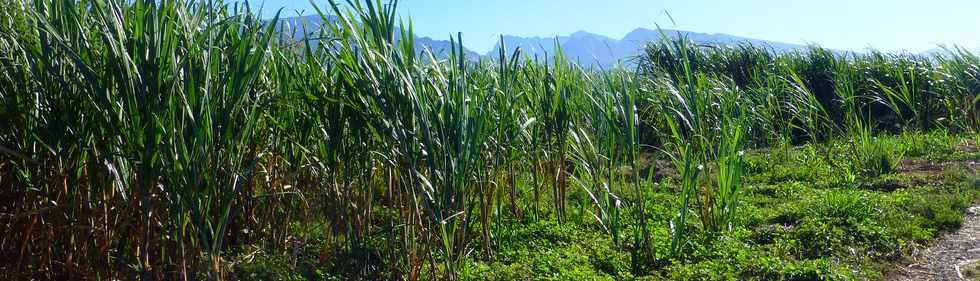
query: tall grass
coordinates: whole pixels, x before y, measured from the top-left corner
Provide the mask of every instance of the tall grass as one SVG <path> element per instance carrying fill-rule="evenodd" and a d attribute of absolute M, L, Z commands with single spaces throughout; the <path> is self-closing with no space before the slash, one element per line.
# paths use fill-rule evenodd
<path fill-rule="evenodd" d="M 881 145 L 874 136 L 885 131 L 944 129 L 954 133 L 977 132 L 977 56 L 961 49 L 931 58 L 876 53 L 843 55 L 817 48 L 783 54 L 756 46 L 700 46 L 684 39 L 650 43 L 638 59 L 637 71 L 583 69 L 559 53 L 533 58 L 503 42 L 496 58 L 471 58 L 464 51 L 461 34 L 454 36 L 449 50 L 431 50 L 416 44 L 412 21 L 398 19 L 398 2 L 348 1 L 315 8 L 323 26 L 261 18 L 248 5 L 185 1 L 25 1 L 0 2 L 0 148 L 0 254 L 0 268 L 16 278 L 231 279 L 237 253 L 245 245 L 258 245 L 263 252 L 286 253 L 310 239 L 324 240 L 323 259 L 349 271 L 340 274 L 349 279 L 456 279 L 464 261 L 492 256 L 499 246 L 493 237 L 501 225 L 553 219 L 566 224 L 583 217 L 610 235 L 617 246 L 634 251 L 634 264 L 651 264 L 656 257 L 652 244 L 655 226 L 671 225 L 671 254 L 684 253 L 689 233 L 735 230 L 746 172 L 741 153 L 746 148 L 823 141 L 842 135 L 854 140 L 858 166 L 883 173 Z M 676 178 L 659 179 L 658 186 L 679 186 L 678 206 L 671 220 L 655 221 L 648 213 L 656 169 L 657 158 L 673 160 Z M 293 232 L 298 226 L 323 226 L 322 237 L 310 238 Z"/>

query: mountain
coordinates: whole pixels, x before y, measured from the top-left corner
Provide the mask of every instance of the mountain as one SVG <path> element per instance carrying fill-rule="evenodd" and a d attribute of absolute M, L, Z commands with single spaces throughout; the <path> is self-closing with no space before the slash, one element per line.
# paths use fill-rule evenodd
<path fill-rule="evenodd" d="M 308 16 L 283 18 L 278 21 L 280 25 L 279 30 L 282 31 L 285 27 L 288 33 L 292 34 L 292 38 L 302 39 L 311 36 L 315 37 L 324 21 L 322 17 L 318 15 L 312 15 Z M 439 40 L 428 37 L 421 37 L 415 34 L 414 41 L 416 46 L 415 48 L 417 52 L 421 52 L 427 49 L 431 51 L 436 58 L 446 58 L 452 50 L 451 42 L 448 40 Z M 482 56 L 477 53 L 465 48 L 466 57 L 475 59 Z M 334 22 L 338 19 L 333 16 L 328 16 L 328 22 Z M 397 29 L 394 32 L 396 41 L 397 40 L 401 30 Z"/>
<path fill-rule="evenodd" d="M 695 42 L 702 44 L 721 44 L 725 45 L 745 43 L 759 46 L 763 46 L 771 48 L 776 52 L 796 50 L 807 47 L 803 45 L 741 37 L 725 34 L 712 34 L 673 30 L 662 30 L 666 35 L 672 39 L 676 39 L 680 36 L 685 36 Z M 645 42 L 653 40 L 658 40 L 662 37 L 659 31 L 642 28 L 638 28 L 626 35 L 623 40 L 633 42 Z"/>
<path fill-rule="evenodd" d="M 928 56 L 944 55 L 947 56 L 953 54 L 958 54 L 962 52 L 966 52 L 972 54 L 980 54 L 980 48 L 973 48 L 973 49 L 955 45 L 951 46 L 943 45 L 939 45 L 938 47 L 917 53 L 917 55 Z"/>
<path fill-rule="evenodd" d="M 807 47 L 802 45 L 763 40 L 723 34 L 712 34 L 675 30 L 655 30 L 643 28 L 638 28 L 626 34 L 621 40 L 580 30 L 567 36 L 547 37 L 525 37 L 509 35 L 502 35 L 509 56 L 519 47 L 522 53 L 540 60 L 552 57 L 555 53 L 555 42 L 557 41 L 568 58 L 586 67 L 609 68 L 619 63 L 629 66 L 633 58 L 640 53 L 644 45 L 648 42 L 661 40 L 664 35 L 672 40 L 683 36 L 699 44 L 714 44 L 731 45 L 744 43 L 767 47 L 777 52 L 799 50 Z M 302 38 L 316 31 L 324 22 L 320 15 L 284 18 L 280 22 L 285 22 L 290 28 L 294 38 Z M 437 58 L 446 58 L 451 51 L 451 44 L 449 40 L 441 40 L 415 35 L 416 51 L 431 50 Z M 468 59 L 493 58 L 498 56 L 500 45 L 496 44 L 490 52 L 482 55 L 468 49 L 464 50 Z M 307 32 L 302 28 L 304 21 L 310 28 L 311 32 Z M 329 21 L 337 20 L 331 17 Z"/>
<path fill-rule="evenodd" d="M 546 53 L 549 58 L 554 52 L 554 43 L 557 39 L 568 58 L 585 66 L 609 68 L 617 63 L 630 64 L 631 59 L 639 54 L 645 44 L 652 41 L 659 41 L 665 36 L 671 39 L 676 39 L 683 36 L 699 44 L 731 45 L 744 43 L 767 47 L 777 52 L 789 51 L 802 49 L 807 47 L 802 45 L 740 37 L 726 34 L 711 34 L 674 30 L 662 30 L 663 34 L 659 31 L 650 29 L 639 28 L 630 32 L 619 40 L 583 31 L 576 32 L 568 36 L 559 36 L 555 38 L 503 36 L 508 53 L 519 47 L 527 56 L 544 58 Z M 486 55 L 496 57 L 499 51 L 499 44 Z"/>
<path fill-rule="evenodd" d="M 420 52 L 427 49 L 432 52 L 433 56 L 437 58 L 446 58 L 452 51 L 452 45 L 450 40 L 439 40 L 428 37 L 421 37 L 415 36 L 415 42 L 416 46 L 415 49 Z M 464 47 L 465 57 L 468 59 L 479 59 L 481 55 Z"/>

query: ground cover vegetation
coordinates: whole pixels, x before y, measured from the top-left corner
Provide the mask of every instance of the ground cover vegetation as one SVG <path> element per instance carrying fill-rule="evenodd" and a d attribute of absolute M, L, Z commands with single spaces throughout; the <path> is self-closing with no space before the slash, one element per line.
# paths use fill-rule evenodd
<path fill-rule="evenodd" d="M 958 228 L 964 210 L 979 198 L 980 56 L 958 47 L 933 56 L 880 53 L 840 53 L 820 48 L 778 53 L 761 46 L 702 46 L 682 38 L 649 43 L 629 67 L 585 69 L 559 52 L 548 58 L 527 56 L 503 42 L 495 58 L 467 58 L 458 34 L 450 49 L 417 51 L 411 22 L 397 17 L 397 4 L 370 0 L 331 4 L 315 10 L 329 24 L 314 26 L 261 18 L 249 5 L 191 1 L 9 0 L 0 2 L 0 248 L 0 274 L 20 279 L 491 280 L 695 279 L 818 280 L 880 279 L 939 234 Z"/>

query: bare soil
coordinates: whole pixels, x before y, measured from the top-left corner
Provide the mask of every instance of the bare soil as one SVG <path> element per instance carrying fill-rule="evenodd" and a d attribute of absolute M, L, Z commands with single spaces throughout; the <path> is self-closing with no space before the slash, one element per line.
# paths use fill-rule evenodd
<path fill-rule="evenodd" d="M 943 280 L 980 280 L 976 274 L 977 263 L 980 262 L 980 204 L 968 209 L 963 225 L 957 232 L 949 234 L 941 238 L 928 248 L 915 257 L 912 263 L 898 272 L 893 280 L 925 281 L 930 280 L 938 281 Z"/>

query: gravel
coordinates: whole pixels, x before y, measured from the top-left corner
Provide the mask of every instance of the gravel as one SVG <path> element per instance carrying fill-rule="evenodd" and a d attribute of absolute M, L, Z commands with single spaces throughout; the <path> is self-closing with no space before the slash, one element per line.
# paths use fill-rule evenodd
<path fill-rule="evenodd" d="M 980 261 L 980 204 L 968 209 L 961 228 L 957 232 L 949 234 L 941 238 L 915 258 L 914 262 L 903 269 L 894 280 L 924 281 L 929 280 L 937 281 L 956 280 L 964 280 L 960 268 L 969 264 Z"/>

